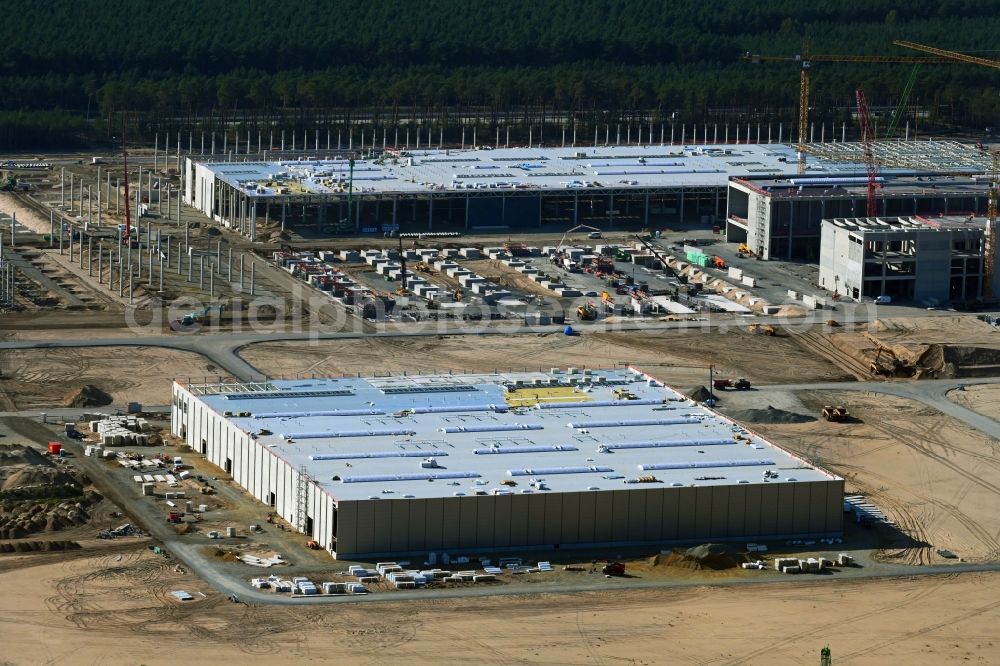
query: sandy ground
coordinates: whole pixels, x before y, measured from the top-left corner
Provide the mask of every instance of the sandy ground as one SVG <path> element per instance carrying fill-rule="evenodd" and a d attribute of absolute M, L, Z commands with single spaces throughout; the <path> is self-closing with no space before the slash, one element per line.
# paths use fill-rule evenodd
<path fill-rule="evenodd" d="M 909 565 L 946 562 L 935 551 L 946 548 L 968 561 L 1000 561 L 1000 515 L 995 511 L 1000 494 L 1000 443 L 920 403 L 880 394 L 830 391 L 804 392 L 796 396 L 772 395 L 767 390 L 743 394 L 727 393 L 720 409 L 773 406 L 816 415 L 824 404 L 845 404 L 856 422 L 833 424 L 821 420 L 802 424 L 752 424 L 752 428 L 782 446 L 846 478 L 848 491 L 864 492 L 896 522 L 901 532 L 884 543 L 880 558 Z M 795 410 L 796 399 L 805 409 Z"/>
<path fill-rule="evenodd" d="M 972 410 L 996 420 L 1000 421 L 1000 385 L 971 385 L 962 390 L 954 390 L 948 393 L 948 397 L 957 403 Z"/>
<path fill-rule="evenodd" d="M 555 334 L 514 336 L 440 337 L 394 339 L 376 338 L 342 341 L 323 341 L 313 344 L 289 342 L 255 344 L 241 350 L 241 356 L 262 371 L 275 376 L 289 376 L 303 373 L 328 374 L 448 370 L 474 371 L 517 370 L 575 366 L 595 368 L 630 363 L 641 366 L 671 384 L 682 386 L 708 383 L 708 364 L 716 365 L 716 377 L 745 376 L 756 382 L 832 381 L 846 378 L 845 374 L 826 361 L 811 356 L 787 337 L 769 337 L 734 331 L 724 334 L 700 331 L 661 331 L 657 332 L 595 333 L 572 337 Z M 783 359 L 783 363 L 761 362 L 769 356 Z"/>
<path fill-rule="evenodd" d="M 1000 330 L 979 320 L 974 316 L 963 315 L 910 318 L 881 319 L 869 329 L 881 341 L 890 344 L 917 342 L 924 344 L 953 344 L 995 346 L 1000 345 Z"/>
<path fill-rule="evenodd" d="M 805 581 L 734 587 L 692 587 L 663 590 L 310 607 L 263 607 L 232 604 L 189 575 L 177 571 L 172 562 L 138 549 L 31 567 L 32 558 L 20 558 L 25 567 L 0 573 L 5 602 L 0 610 L 0 632 L 6 664 L 135 664 L 218 663 L 221 659 L 238 658 L 242 664 L 305 663 L 428 664 L 797 664 L 816 663 L 822 646 L 830 645 L 835 663 L 868 664 L 994 663 L 1000 655 L 1000 642 L 991 628 L 1000 623 L 1000 603 L 995 592 L 1000 575 L 982 574 L 817 583 Z M 182 589 L 196 597 L 191 602 L 176 602 L 169 594 Z"/>
<path fill-rule="evenodd" d="M 18 223 L 38 234 L 49 234 L 51 230 L 49 218 L 40 216 L 35 210 L 24 205 L 14 194 L 7 192 L 0 192 L 0 210 L 8 215 L 12 213 L 16 214 Z"/>
<path fill-rule="evenodd" d="M 66 395 L 86 384 L 92 384 L 113 396 L 115 405 L 122 406 L 130 400 L 153 405 L 169 404 L 172 378 L 182 376 L 207 376 L 217 374 L 216 369 L 202 357 L 191 353 L 148 347 L 113 347 L 109 348 L 60 348 L 0 351 L 0 363 L 4 378 L 0 380 L 0 404 L 13 401 L 13 406 L 6 404 L 7 410 L 43 409 L 60 406 Z"/>

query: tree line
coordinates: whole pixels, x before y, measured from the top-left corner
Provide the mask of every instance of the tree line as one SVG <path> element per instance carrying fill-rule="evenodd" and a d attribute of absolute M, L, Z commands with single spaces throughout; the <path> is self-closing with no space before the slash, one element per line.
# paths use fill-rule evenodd
<path fill-rule="evenodd" d="M 419 3 L 372 0 L 362 3 L 335 0 L 211 0 L 174 3 L 134 0 L 126 4 L 79 0 L 8 0 L 0 30 L 0 145 L 35 145 L 39 126 L 48 126 L 60 141 L 93 139 L 115 133 L 110 118 L 125 110 L 136 117 L 136 132 L 224 125 L 237 119 L 305 126 L 334 112 L 343 116 L 362 111 L 392 124 L 418 117 L 474 116 L 488 123 L 523 118 L 525 109 L 542 109 L 587 125 L 636 117 L 693 121 L 793 121 L 798 100 L 798 72 L 795 63 L 753 65 L 740 59 L 745 52 L 784 55 L 803 53 L 917 55 L 890 45 L 895 38 L 1000 58 L 982 50 L 1000 29 L 1000 2 L 963 0 L 845 3 L 840 0 L 745 2 L 726 0 L 584 0 L 426 1 Z M 968 127 L 996 126 L 999 71 L 985 67 L 959 64 L 922 66 L 910 101 L 930 113 L 929 122 Z M 814 66 L 812 103 L 817 119 L 848 119 L 853 90 L 862 86 L 873 105 L 889 107 L 897 103 L 911 68 L 903 64 L 853 65 L 836 63 Z"/>

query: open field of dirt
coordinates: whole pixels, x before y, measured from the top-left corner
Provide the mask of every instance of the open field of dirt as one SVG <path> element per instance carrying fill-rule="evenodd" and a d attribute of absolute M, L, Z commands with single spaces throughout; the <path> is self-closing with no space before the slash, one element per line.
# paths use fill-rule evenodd
<path fill-rule="evenodd" d="M 801 413 L 816 415 L 824 404 L 846 405 L 854 419 L 846 423 L 829 423 L 820 419 L 809 423 L 757 423 L 750 426 L 780 445 L 846 478 L 848 492 L 862 492 L 896 522 L 902 534 L 887 535 L 879 558 L 911 565 L 946 562 L 935 551 L 946 548 L 967 561 L 997 561 L 1000 557 L 1000 518 L 994 510 L 1000 497 L 1000 443 L 920 403 L 881 394 L 831 391 L 804 392 L 794 397 L 783 393 L 772 397 L 767 390 L 740 395 L 729 391 L 719 407 L 725 412 L 747 403 L 795 410 L 797 396 Z"/>
<path fill-rule="evenodd" d="M 1000 420 L 1000 385 L 970 385 L 961 390 L 951 391 L 947 396 L 952 400 L 961 405 L 995 420 Z"/>
<path fill-rule="evenodd" d="M 698 586 L 663 590 L 346 605 L 327 607 L 267 607 L 233 604 L 167 560 L 142 548 L 34 566 L 30 557 L 21 557 L 22 567 L 0 573 L 5 601 L 0 617 L 0 630 L 6 663 L 200 664 L 235 658 L 244 664 L 302 663 L 431 664 L 660 664 L 664 663 L 803 664 L 818 662 L 819 650 L 829 644 L 836 663 L 869 664 L 993 663 L 1000 650 L 993 628 L 1000 620 L 1000 603 L 995 595 L 998 574 L 973 574 L 866 581 L 814 582 L 802 580 L 781 584 L 717 587 Z M 176 602 L 169 593 L 181 589 L 195 597 L 191 602 Z"/>
<path fill-rule="evenodd" d="M 0 411 L 42 409 L 63 406 L 63 402 L 69 394 L 85 385 L 93 385 L 111 395 L 116 405 L 122 406 L 129 401 L 159 405 L 168 404 L 172 377 L 184 376 L 209 376 L 217 373 L 216 369 L 200 355 L 151 347 L 108 347 L 104 348 L 60 348 L 0 351 L 0 368 L 4 369 L 0 382 Z"/>
<path fill-rule="evenodd" d="M 738 331 L 721 334 L 710 331 L 660 331 L 656 332 L 594 333 L 571 337 L 555 333 L 538 335 L 506 336 L 492 335 L 471 337 L 377 338 L 337 341 L 323 341 L 313 344 L 289 342 L 255 344 L 241 350 L 241 356 L 263 372 L 276 376 L 302 374 L 339 374 L 462 370 L 480 372 L 575 366 L 596 368 L 629 363 L 641 366 L 671 384 L 681 386 L 708 384 L 708 364 L 715 364 L 717 376 L 745 376 L 758 383 L 783 383 L 799 381 L 833 381 L 848 378 L 845 374 L 824 359 L 817 359 L 801 348 L 789 337 L 769 337 Z M 766 362 L 769 357 L 782 359 L 781 363 Z"/>

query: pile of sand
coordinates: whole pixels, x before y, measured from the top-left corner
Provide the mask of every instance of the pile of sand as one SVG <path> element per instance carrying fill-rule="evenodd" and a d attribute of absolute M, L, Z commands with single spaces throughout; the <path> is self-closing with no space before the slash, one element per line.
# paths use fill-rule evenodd
<path fill-rule="evenodd" d="M 786 424 L 807 423 L 817 421 L 816 417 L 776 408 L 771 405 L 763 409 L 751 409 L 735 410 L 727 413 L 733 420 L 770 424 Z"/>
<path fill-rule="evenodd" d="M 703 544 L 684 550 L 675 550 L 665 555 L 657 555 L 652 558 L 650 563 L 654 566 L 669 566 L 699 570 L 724 570 L 738 567 L 743 560 L 742 556 L 729 550 L 726 546 L 719 544 Z"/>
<path fill-rule="evenodd" d="M 20 445 L 0 445 L 0 491 L 5 491 L 38 486 L 51 486 L 75 483 L 75 479 L 64 471 L 58 468 L 47 458 L 34 448 Z"/>
<path fill-rule="evenodd" d="M 785 304 L 780 307 L 775 316 L 784 317 L 804 317 L 807 311 L 801 306 L 793 304 Z"/>
<path fill-rule="evenodd" d="M 685 393 L 687 398 L 691 399 L 697 402 L 704 402 L 710 399 L 712 396 L 711 392 L 704 386 L 699 386 Z"/>
<path fill-rule="evenodd" d="M 214 556 L 227 562 L 234 562 L 238 561 L 238 557 L 236 552 L 230 550 L 226 550 L 221 548 L 216 548 L 213 552 Z"/>
<path fill-rule="evenodd" d="M 31 447 L 20 445 L 0 445 L 0 467 L 5 467 L 17 465 L 44 465 L 51 466 L 51 461 L 46 458 L 41 452 Z"/>
<path fill-rule="evenodd" d="M 94 407 L 110 405 L 113 401 L 113 397 L 92 384 L 88 384 L 67 394 L 62 403 L 62 407 Z"/>

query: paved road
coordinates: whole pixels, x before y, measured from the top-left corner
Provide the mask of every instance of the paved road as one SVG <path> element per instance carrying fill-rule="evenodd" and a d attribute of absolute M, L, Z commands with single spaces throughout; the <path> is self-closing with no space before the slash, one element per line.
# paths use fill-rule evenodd
<path fill-rule="evenodd" d="M 253 343 L 283 341 L 308 341 L 350 339 L 366 337 L 425 337 L 443 335 L 536 335 L 540 333 L 556 333 L 563 330 L 563 326 L 528 326 L 492 325 L 472 326 L 458 322 L 429 322 L 427 327 L 414 325 L 413 330 L 382 330 L 375 332 L 364 331 L 360 320 L 350 319 L 344 324 L 355 326 L 356 330 L 329 331 L 319 328 L 291 332 L 140 335 L 130 338 L 111 337 L 101 338 L 101 331 L 95 331 L 96 337 L 89 339 L 49 340 L 40 341 L 26 340 L 0 342 L 0 349 L 32 349 L 53 347 L 152 346 L 191 352 L 200 354 L 231 375 L 243 380 L 260 379 L 263 374 L 239 356 L 239 349 Z M 729 329 L 745 327 L 751 323 L 772 324 L 794 332 L 822 325 L 829 319 L 859 323 L 876 319 L 876 310 L 863 307 L 853 311 L 818 312 L 804 318 L 758 317 L 745 319 L 728 316 L 705 317 L 698 321 L 665 322 L 657 321 L 622 321 L 609 324 L 602 322 L 574 326 L 580 333 L 683 330 L 698 330 L 716 333 Z"/>

